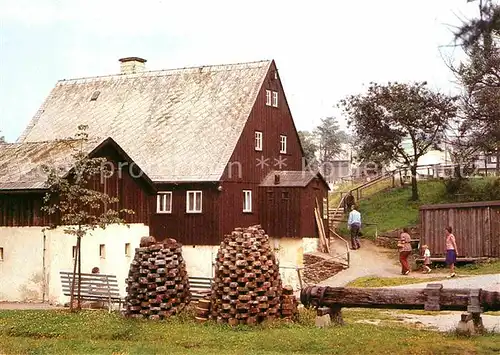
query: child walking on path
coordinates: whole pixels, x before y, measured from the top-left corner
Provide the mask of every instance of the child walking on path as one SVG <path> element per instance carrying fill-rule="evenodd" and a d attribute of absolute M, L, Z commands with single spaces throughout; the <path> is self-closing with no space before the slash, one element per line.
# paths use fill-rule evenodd
<path fill-rule="evenodd" d="M 431 257 L 430 251 L 427 245 L 423 245 L 422 247 L 424 250 L 424 272 L 426 273 L 430 273 L 431 271 L 430 265 L 431 265 L 430 257 Z"/>

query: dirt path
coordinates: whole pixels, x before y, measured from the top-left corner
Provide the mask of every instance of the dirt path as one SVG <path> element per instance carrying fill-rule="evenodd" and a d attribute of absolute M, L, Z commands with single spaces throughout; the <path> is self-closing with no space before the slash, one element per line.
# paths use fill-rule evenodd
<path fill-rule="evenodd" d="M 397 258 L 397 251 L 376 246 L 371 240 L 361 240 L 362 246 L 359 250 L 351 250 L 350 255 L 350 267 L 342 271 L 330 278 L 321 282 L 322 285 L 337 287 L 344 287 L 350 282 L 358 278 L 367 276 L 388 277 L 396 277 L 401 276 L 401 267 Z M 437 274 L 439 273 L 423 274 L 417 271 L 412 273 L 407 277 L 421 278 L 444 277 L 448 274 Z M 345 251 L 345 245 L 338 241 L 333 241 L 331 248 L 333 254 L 340 253 Z"/>

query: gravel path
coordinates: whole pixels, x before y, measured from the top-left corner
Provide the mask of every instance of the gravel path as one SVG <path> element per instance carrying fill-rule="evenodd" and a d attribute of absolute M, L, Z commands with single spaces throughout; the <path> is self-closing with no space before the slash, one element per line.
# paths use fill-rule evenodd
<path fill-rule="evenodd" d="M 33 303 L 11 302 L 0 302 L 0 310 L 46 310 L 61 309 L 64 307 L 59 307 L 51 305 L 47 303 Z"/>
<path fill-rule="evenodd" d="M 443 287 L 448 288 L 480 288 L 485 290 L 494 291 L 500 292 L 500 274 L 491 274 L 489 275 L 482 275 L 467 277 L 458 277 L 434 282 L 443 284 Z M 425 287 L 427 283 L 418 283 L 414 284 L 399 286 L 395 286 L 392 288 L 420 288 Z"/>
<path fill-rule="evenodd" d="M 358 278 L 367 276 L 388 277 L 397 277 L 401 276 L 401 267 L 397 258 L 397 251 L 379 247 L 369 240 L 361 240 L 362 245 L 360 249 L 356 250 L 351 250 L 350 255 L 350 267 L 340 272 L 334 276 L 319 283 L 322 285 L 334 287 L 344 287 L 350 282 Z M 419 272 L 413 272 L 408 277 L 422 278 L 422 279 L 438 277 L 444 277 L 447 275 L 434 273 L 428 274 L 423 274 Z M 332 253 L 340 253 L 345 251 L 345 245 L 341 244 L 339 240 L 332 243 Z"/>

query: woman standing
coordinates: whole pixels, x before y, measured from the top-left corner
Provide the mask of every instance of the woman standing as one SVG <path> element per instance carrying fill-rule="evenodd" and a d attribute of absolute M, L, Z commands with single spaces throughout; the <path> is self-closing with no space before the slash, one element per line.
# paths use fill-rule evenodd
<path fill-rule="evenodd" d="M 452 226 L 451 228 L 450 226 L 445 228 L 446 234 L 446 264 L 449 265 L 451 273 L 450 277 L 455 277 L 455 268 L 456 258 L 458 253 L 457 249 L 456 240 L 455 236 L 452 233 Z"/>
<path fill-rule="evenodd" d="M 410 267 L 408 261 L 408 257 L 410 256 L 412 248 L 411 247 L 411 238 L 409 232 L 407 228 L 403 228 L 403 232 L 400 235 L 400 239 L 398 244 L 399 250 L 399 257 L 402 268 L 402 274 L 407 276 L 410 272 Z"/>

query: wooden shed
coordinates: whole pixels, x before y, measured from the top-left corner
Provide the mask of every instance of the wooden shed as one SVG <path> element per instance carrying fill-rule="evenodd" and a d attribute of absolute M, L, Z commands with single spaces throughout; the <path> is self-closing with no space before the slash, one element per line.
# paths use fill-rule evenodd
<path fill-rule="evenodd" d="M 445 252 L 445 228 L 450 225 L 453 229 L 453 233 L 456 237 L 459 254 L 458 258 L 500 257 L 500 201 L 487 201 L 479 202 L 427 205 L 420 206 L 420 239 L 421 245 L 426 244 L 428 245 L 433 256 L 444 256 Z"/>
<path fill-rule="evenodd" d="M 316 200 L 318 205 L 324 226 L 328 226 L 328 205 L 327 201 L 329 188 L 321 174 L 307 171 L 271 171 L 264 179 L 260 185 L 259 203 L 261 212 L 260 221 L 263 227 L 270 236 L 291 237 L 319 237 L 317 224 L 314 217 Z"/>

